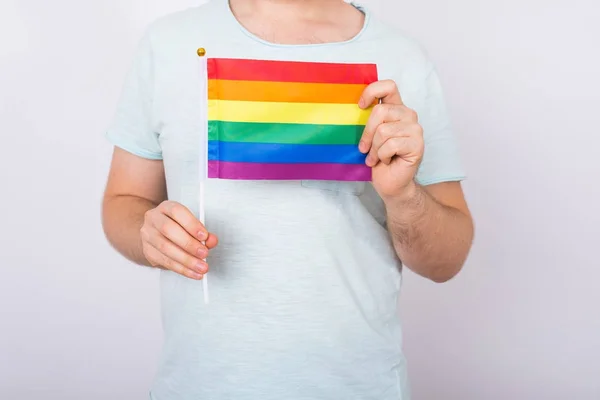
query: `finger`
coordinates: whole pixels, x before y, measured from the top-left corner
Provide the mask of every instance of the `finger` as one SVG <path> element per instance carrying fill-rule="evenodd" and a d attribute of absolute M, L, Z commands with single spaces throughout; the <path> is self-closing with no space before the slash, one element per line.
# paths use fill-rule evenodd
<path fill-rule="evenodd" d="M 404 114 L 404 108 L 396 105 L 386 104 L 377 104 L 373 109 L 365 127 L 359 144 L 359 150 L 364 153 L 368 153 L 371 148 L 374 136 L 378 127 L 383 123 L 401 120 Z"/>
<path fill-rule="evenodd" d="M 198 273 L 203 274 L 208 273 L 208 265 L 200 259 L 191 255 L 169 240 L 157 231 L 151 235 L 147 242 L 161 253 L 168 258 L 173 260 L 187 268 L 193 270 Z"/>
<path fill-rule="evenodd" d="M 364 90 L 359 101 L 359 106 L 364 109 L 367 108 L 380 99 L 383 104 L 391 104 L 404 105 L 396 83 L 392 80 L 382 80 L 369 84 Z"/>
<path fill-rule="evenodd" d="M 154 216 L 153 225 L 160 233 L 169 240 L 191 255 L 204 259 L 208 256 L 208 250 L 206 246 L 187 231 L 178 223 L 166 215 L 158 213 Z"/>
<path fill-rule="evenodd" d="M 168 216 L 182 227 L 192 236 L 199 239 L 201 241 L 205 241 L 208 236 L 208 232 L 204 226 L 193 214 L 187 207 L 175 202 L 168 201 L 162 203 L 159 207 L 160 211 Z"/>
<path fill-rule="evenodd" d="M 219 241 L 217 236 L 215 234 L 211 233 L 210 232 L 208 238 L 205 243 L 205 244 L 208 249 L 212 249 L 216 247 L 217 246 Z"/>
<path fill-rule="evenodd" d="M 379 161 L 379 150 L 386 141 L 394 137 L 410 136 L 408 131 L 407 133 L 408 124 L 401 121 L 396 122 L 382 123 L 377 127 L 376 132 L 373 138 L 373 143 L 366 159 L 366 164 L 371 167 L 375 166 Z"/>
<path fill-rule="evenodd" d="M 422 152 L 422 145 L 420 139 L 410 136 L 412 137 L 395 137 L 387 140 L 379 149 L 378 156 L 381 161 L 386 164 L 390 164 L 395 157 L 399 157 L 411 164 L 416 164 L 419 162 Z"/>
<path fill-rule="evenodd" d="M 167 269 L 194 280 L 202 280 L 204 275 L 188 268 L 167 257 L 159 251 L 159 250 L 148 244 L 147 243 L 145 250 L 146 257 L 154 264 L 159 265 L 164 268 Z"/>

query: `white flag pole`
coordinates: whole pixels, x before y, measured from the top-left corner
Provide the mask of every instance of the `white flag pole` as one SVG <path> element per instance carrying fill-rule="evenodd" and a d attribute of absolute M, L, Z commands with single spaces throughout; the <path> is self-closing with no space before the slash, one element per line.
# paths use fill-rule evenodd
<path fill-rule="evenodd" d="M 206 56 L 206 50 L 198 47 L 197 52 L 200 62 L 199 66 L 200 68 L 200 125 L 201 129 L 199 150 L 199 196 L 198 200 L 199 220 L 205 225 L 205 191 L 208 174 L 208 117 L 207 113 L 208 105 L 208 76 Z M 205 274 L 202 281 L 204 301 L 205 305 L 209 303 L 208 279 L 208 274 Z"/>
<path fill-rule="evenodd" d="M 205 192 L 205 184 L 204 177 L 201 177 L 199 188 L 199 218 L 204 225 L 205 221 L 205 208 L 204 204 Z M 204 299 L 205 304 L 209 304 L 208 280 L 208 273 L 204 275 L 202 282 Z"/>

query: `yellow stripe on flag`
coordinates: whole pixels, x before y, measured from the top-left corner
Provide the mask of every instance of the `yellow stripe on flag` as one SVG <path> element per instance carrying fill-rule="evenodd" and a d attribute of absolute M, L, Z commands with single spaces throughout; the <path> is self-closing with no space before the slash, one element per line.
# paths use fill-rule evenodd
<path fill-rule="evenodd" d="M 302 103 L 253 102 L 247 101 L 208 100 L 208 120 L 236 122 L 281 123 L 339 125 L 365 125 L 369 117 L 371 110 L 361 110 L 358 105 L 350 104 Z"/>

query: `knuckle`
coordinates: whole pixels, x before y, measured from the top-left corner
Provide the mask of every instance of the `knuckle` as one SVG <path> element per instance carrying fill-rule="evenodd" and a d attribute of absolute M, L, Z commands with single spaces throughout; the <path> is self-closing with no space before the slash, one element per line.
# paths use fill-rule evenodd
<path fill-rule="evenodd" d="M 147 210 L 144 214 L 144 223 L 149 223 L 153 218 L 154 213 L 155 209 L 150 209 L 152 210 Z"/>
<path fill-rule="evenodd" d="M 168 211 L 171 207 L 171 204 L 172 202 L 168 200 L 164 200 L 166 201 L 161 202 L 157 208 L 158 209 L 164 212 Z"/>
<path fill-rule="evenodd" d="M 161 204 L 162 207 L 171 207 L 176 203 L 171 200 L 164 200 Z"/>
<path fill-rule="evenodd" d="M 370 146 L 373 139 L 374 133 L 369 132 L 365 132 L 361 137 L 360 141 L 361 140 L 363 142 L 368 146 Z"/>
<path fill-rule="evenodd" d="M 170 207 L 172 212 L 178 212 L 182 209 L 182 205 L 176 202 L 171 201 L 170 203 Z"/>
<path fill-rule="evenodd" d="M 167 220 L 165 219 L 158 219 L 154 224 L 155 229 L 164 234 L 165 227 Z"/>
<path fill-rule="evenodd" d="M 168 237 L 169 237 L 169 234 L 172 230 L 172 225 L 169 219 L 168 218 L 164 218 L 160 220 L 157 225 L 157 229 L 164 235 Z"/>
<path fill-rule="evenodd" d="M 389 124 L 380 124 L 375 132 L 383 138 L 388 138 L 392 136 L 393 134 L 393 129 L 391 128 Z"/>
<path fill-rule="evenodd" d="M 193 252 L 197 247 L 195 241 L 190 237 L 188 237 L 184 245 L 184 249 L 188 251 L 189 252 Z"/>
<path fill-rule="evenodd" d="M 178 222 L 181 223 L 186 221 L 187 219 L 187 212 L 186 208 L 182 205 L 178 203 L 174 203 L 171 209 L 170 214 L 173 220 Z"/>
<path fill-rule="evenodd" d="M 416 111 L 412 109 L 408 108 L 406 108 L 406 112 L 408 116 L 411 120 L 418 121 L 418 115 Z"/>
<path fill-rule="evenodd" d="M 142 252 L 143 254 L 149 262 L 152 262 L 152 257 L 147 244 L 143 243 L 142 246 Z"/>
<path fill-rule="evenodd" d="M 150 235 L 146 226 L 144 224 L 140 230 L 140 236 L 143 242 L 145 242 L 149 241 L 150 237 Z"/>
<path fill-rule="evenodd" d="M 422 137 L 424 132 L 423 127 L 421 125 L 417 124 L 414 129 L 417 136 Z"/>
<path fill-rule="evenodd" d="M 170 201 L 167 207 L 168 211 L 168 215 L 174 219 L 176 219 L 176 214 L 177 216 L 178 210 L 177 203 Z"/>
<path fill-rule="evenodd" d="M 150 264 L 151 266 L 155 267 L 159 265 L 159 263 L 154 253 L 149 249 L 151 248 L 144 244 L 143 249 L 143 254 L 146 259 Z"/>
<path fill-rule="evenodd" d="M 157 248 L 161 253 L 165 254 L 168 252 L 170 245 L 169 247 L 169 242 L 165 240 L 161 240 L 159 244 L 158 243 Z"/>
<path fill-rule="evenodd" d="M 374 116 L 380 117 L 384 115 L 385 115 L 387 109 L 386 108 L 386 104 L 376 104 L 373 108 L 372 113 L 376 115 Z"/>
<path fill-rule="evenodd" d="M 385 145 L 387 146 L 383 146 L 377 151 L 377 156 L 380 160 L 384 160 L 390 157 L 394 154 L 396 153 L 396 152 L 395 148 L 391 145 Z"/>
<path fill-rule="evenodd" d="M 395 153 L 399 152 L 402 148 L 403 147 L 404 139 L 402 138 L 396 138 L 394 139 L 389 141 L 389 143 L 383 150 L 386 152 L 391 153 Z"/>
<path fill-rule="evenodd" d="M 174 270 L 173 271 L 177 269 L 176 266 L 175 262 L 171 259 L 167 257 L 165 257 L 162 264 L 163 266 L 164 267 L 170 270 Z"/>
<path fill-rule="evenodd" d="M 197 260 L 193 257 L 189 256 L 186 256 L 182 263 L 185 266 L 189 268 L 195 268 L 197 264 Z"/>

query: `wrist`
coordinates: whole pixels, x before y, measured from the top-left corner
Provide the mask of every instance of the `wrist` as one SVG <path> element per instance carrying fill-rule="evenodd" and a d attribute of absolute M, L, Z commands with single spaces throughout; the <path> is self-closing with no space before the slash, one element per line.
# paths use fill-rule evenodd
<path fill-rule="evenodd" d="M 417 220 L 420 220 L 426 212 L 427 202 L 426 200 L 427 196 L 422 187 L 415 182 L 413 182 L 405 188 L 402 192 L 395 196 L 385 199 L 384 202 L 387 213 L 389 219 L 398 223 L 413 223 Z"/>
<path fill-rule="evenodd" d="M 411 180 L 410 182 L 395 194 L 383 197 L 383 200 L 386 205 L 398 204 L 403 205 L 414 203 L 419 196 L 421 189 L 419 185 L 414 181 L 416 180 Z"/>

